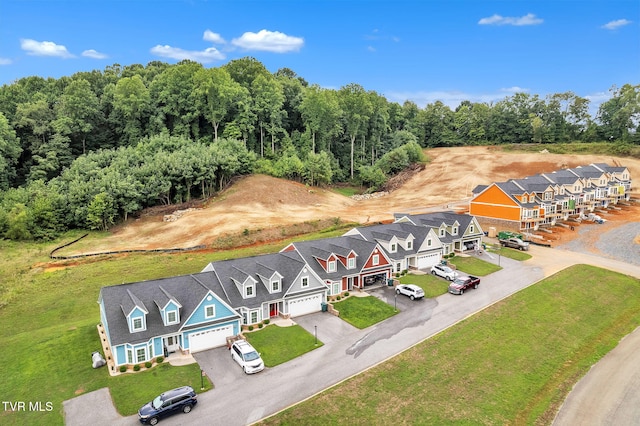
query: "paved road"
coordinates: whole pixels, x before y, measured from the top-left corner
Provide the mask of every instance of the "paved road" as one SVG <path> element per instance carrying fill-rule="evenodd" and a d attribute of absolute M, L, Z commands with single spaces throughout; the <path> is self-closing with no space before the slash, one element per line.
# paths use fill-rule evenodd
<path fill-rule="evenodd" d="M 327 313 L 319 313 L 297 318 L 297 322 L 312 333 L 317 329 L 318 337 L 325 345 L 289 362 L 266 370 L 254 376 L 245 376 L 231 360 L 226 349 L 221 348 L 197 354 L 196 358 L 215 384 L 215 389 L 199 396 L 199 404 L 190 415 L 178 415 L 162 421 L 163 425 L 220 425 L 229 426 L 250 424 L 310 397 L 362 371 L 380 363 L 508 296 L 572 264 L 581 263 L 593 264 L 640 278 L 640 267 L 616 261 L 586 254 L 534 246 L 530 248 L 533 259 L 523 262 L 486 254 L 482 256 L 485 260 L 500 264 L 504 269 L 484 278 L 479 290 L 471 290 L 463 296 L 443 295 L 434 299 L 411 302 L 405 297 L 396 299 L 401 313 L 388 320 L 363 330 L 356 329 Z M 375 296 L 394 304 L 393 288 L 385 287 L 374 292 Z M 123 419 L 118 424 L 137 424 L 136 415 Z M 68 425 L 78 413 L 69 412 L 65 403 Z M 115 424 L 111 420 L 103 424 Z"/>

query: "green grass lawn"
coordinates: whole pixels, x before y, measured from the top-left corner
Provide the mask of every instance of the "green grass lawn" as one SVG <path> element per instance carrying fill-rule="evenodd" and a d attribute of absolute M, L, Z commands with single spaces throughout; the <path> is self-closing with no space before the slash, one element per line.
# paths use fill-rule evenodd
<path fill-rule="evenodd" d="M 273 367 L 288 361 L 322 346 L 322 342 L 316 340 L 315 336 L 311 334 L 299 325 L 295 325 L 288 327 L 280 327 L 276 325 L 270 325 L 263 329 L 245 334 L 247 339 L 261 355 L 266 367 Z"/>
<path fill-rule="evenodd" d="M 111 378 L 105 368 L 91 369 L 91 353 L 101 348 L 96 326 L 100 321 L 98 302 L 99 289 L 104 286 L 199 272 L 211 261 L 276 252 L 288 243 L 280 242 L 233 250 L 204 253 L 191 252 L 174 254 L 138 254 L 93 258 L 79 265 L 67 265 L 62 269 L 49 272 L 45 268 L 50 261 L 48 254 L 55 247 L 77 238 L 82 233 L 70 232 L 56 241 L 44 243 L 18 243 L 0 239 L 0 353 L 3 377 L 0 383 L 0 394 L 4 401 L 39 401 L 53 403 L 53 411 L 40 413 L 10 412 L 0 411 L 0 425 L 63 424 L 63 400 L 104 387 L 109 387 L 120 414 L 131 414 L 150 398 L 146 395 L 136 396 L 127 389 L 137 386 L 139 373 Z M 198 366 L 171 368 L 167 365 L 147 389 L 149 394 L 157 394 L 183 383 L 182 374 L 194 377 L 200 390 Z M 341 235 L 345 231 L 336 229 L 292 238 L 292 240 L 309 239 Z M 195 367 L 195 373 L 181 373 Z M 94 235 L 87 238 L 100 238 Z"/>
<path fill-rule="evenodd" d="M 488 246 L 486 251 L 494 256 L 498 255 L 519 261 L 524 261 L 532 258 L 532 256 L 525 251 L 521 251 L 519 250 L 506 247 L 501 247 L 500 245 L 494 246 Z"/>
<path fill-rule="evenodd" d="M 362 194 L 362 193 L 365 188 L 361 187 L 349 186 L 337 186 L 332 188 L 334 192 L 335 192 L 347 197 L 350 197 L 357 194 Z"/>
<path fill-rule="evenodd" d="M 454 264 L 459 271 L 476 276 L 485 276 L 502 269 L 502 267 L 475 257 L 467 257 L 457 256 L 449 261 Z"/>
<path fill-rule="evenodd" d="M 640 325 L 640 280 L 587 265 L 577 265 L 552 276 L 488 308 L 384 363 L 267 420 L 265 424 L 460 424 L 550 424 L 564 399 L 573 386 L 599 359 L 616 346 L 620 339 Z"/>
<path fill-rule="evenodd" d="M 333 306 L 339 311 L 341 319 L 360 329 L 363 329 L 391 317 L 397 313 L 392 306 L 372 296 L 362 297 L 352 296 L 338 302 L 333 302 Z"/>
<path fill-rule="evenodd" d="M 413 284 L 417 285 L 423 289 L 425 293 L 425 298 L 433 298 L 439 296 L 448 292 L 448 288 L 449 282 L 447 281 L 429 274 L 421 275 L 415 275 L 410 273 L 399 278 L 399 281 L 404 284 Z"/>

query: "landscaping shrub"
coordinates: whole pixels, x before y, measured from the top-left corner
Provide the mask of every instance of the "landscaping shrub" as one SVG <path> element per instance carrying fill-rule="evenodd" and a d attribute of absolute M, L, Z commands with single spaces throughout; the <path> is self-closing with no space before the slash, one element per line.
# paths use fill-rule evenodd
<path fill-rule="evenodd" d="M 156 358 L 156 363 L 160 364 L 161 363 L 164 361 L 164 357 L 162 356 L 160 356 Z"/>
<path fill-rule="evenodd" d="M 251 325 L 249 327 L 248 325 L 248 330 L 251 331 L 253 331 L 254 327 L 255 326 Z"/>
<path fill-rule="evenodd" d="M 127 371 L 127 367 L 126 365 L 122 365 L 119 367 L 119 371 L 122 373 L 126 372 Z"/>
<path fill-rule="evenodd" d="M 135 366 L 134 364 L 133 370 L 137 372 L 138 371 L 139 371 L 141 367 L 139 366 L 141 365 L 137 364 Z"/>
<path fill-rule="evenodd" d="M 258 326 L 259 329 L 262 329 L 264 325 L 262 324 L 264 323 L 259 323 Z"/>
<path fill-rule="evenodd" d="M 270 321 L 269 319 L 265 319 L 264 322 L 265 325 L 267 325 L 271 322 Z"/>
<path fill-rule="evenodd" d="M 347 297 L 349 296 L 349 292 L 345 292 L 344 296 Z"/>
<path fill-rule="evenodd" d="M 151 361 L 147 361 L 146 363 L 145 361 L 145 366 L 147 369 L 152 367 L 152 363 Z"/>

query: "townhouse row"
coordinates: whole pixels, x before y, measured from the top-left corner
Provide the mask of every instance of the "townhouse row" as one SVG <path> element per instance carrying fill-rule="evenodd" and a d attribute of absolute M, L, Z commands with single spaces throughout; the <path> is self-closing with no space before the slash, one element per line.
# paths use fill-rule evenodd
<path fill-rule="evenodd" d="M 529 232 L 534 231 L 541 227 L 555 225 L 558 221 L 566 220 L 573 215 L 581 217 L 598 209 L 604 209 L 624 201 L 629 201 L 632 188 L 631 174 L 626 166 L 611 166 L 605 163 L 594 163 L 589 165 L 559 170 L 549 173 L 538 174 L 520 179 L 512 179 L 505 182 L 498 182 L 487 185 L 480 185 L 473 189 L 473 195 L 469 205 L 469 213 L 477 218 L 486 227 L 493 225 L 508 229 Z"/>
<path fill-rule="evenodd" d="M 462 252 L 482 243 L 483 231 L 473 216 L 451 212 L 440 212 L 420 215 L 396 214 L 393 223 L 354 228 L 339 237 L 291 243 L 277 253 L 208 263 L 200 273 L 141 282 L 103 287 L 98 298 L 101 319 L 116 366 L 142 363 L 175 351 L 192 353 L 224 345 L 227 337 L 239 334 L 243 325 L 254 325 L 275 317 L 295 317 L 319 311 L 330 296 L 387 282 L 395 273 L 408 269 L 426 269 L 441 261 L 442 256 L 455 251 Z"/>

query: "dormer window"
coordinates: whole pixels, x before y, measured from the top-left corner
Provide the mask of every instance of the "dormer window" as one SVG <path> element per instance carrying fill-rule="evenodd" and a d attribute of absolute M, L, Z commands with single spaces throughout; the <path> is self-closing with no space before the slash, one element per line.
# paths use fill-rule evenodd
<path fill-rule="evenodd" d="M 215 305 L 209 305 L 205 306 L 205 318 L 208 319 L 215 317 Z"/>
<path fill-rule="evenodd" d="M 458 227 L 453 227 L 452 232 L 453 235 L 458 235 Z"/>
<path fill-rule="evenodd" d="M 254 285 L 247 285 L 245 288 L 245 297 L 252 297 L 255 295 L 254 290 Z"/>
<path fill-rule="evenodd" d="M 412 241 L 407 241 L 407 249 L 410 250 L 412 249 Z"/>
<path fill-rule="evenodd" d="M 337 267 L 336 262 L 335 260 L 332 260 L 328 262 L 328 267 L 327 265 L 328 271 L 329 272 L 335 272 Z"/>
<path fill-rule="evenodd" d="M 271 288 L 272 292 L 276 292 L 280 291 L 280 280 L 274 280 L 272 281 L 271 282 Z"/>
<path fill-rule="evenodd" d="M 390 248 L 390 252 L 393 253 L 395 253 L 397 250 L 397 246 L 394 242 L 394 244 L 391 244 Z"/>
<path fill-rule="evenodd" d="M 178 315 L 178 311 L 174 310 L 173 310 L 166 312 L 166 325 L 174 324 L 179 322 Z"/>
<path fill-rule="evenodd" d="M 356 259 L 353 257 L 349 258 L 348 259 L 348 269 L 354 269 L 356 266 Z"/>
<path fill-rule="evenodd" d="M 145 330 L 145 324 L 144 317 L 137 317 L 132 319 L 132 332 L 136 332 Z"/>
<path fill-rule="evenodd" d="M 532 203 L 535 201 L 535 195 L 531 195 L 529 198 L 529 202 Z"/>
<path fill-rule="evenodd" d="M 439 235 L 440 237 L 444 237 L 445 235 L 445 231 L 444 229 L 440 229 L 439 231 Z"/>
<path fill-rule="evenodd" d="M 304 288 L 308 287 L 309 285 L 309 278 L 305 276 L 306 277 L 302 277 L 301 282 L 301 287 Z"/>

